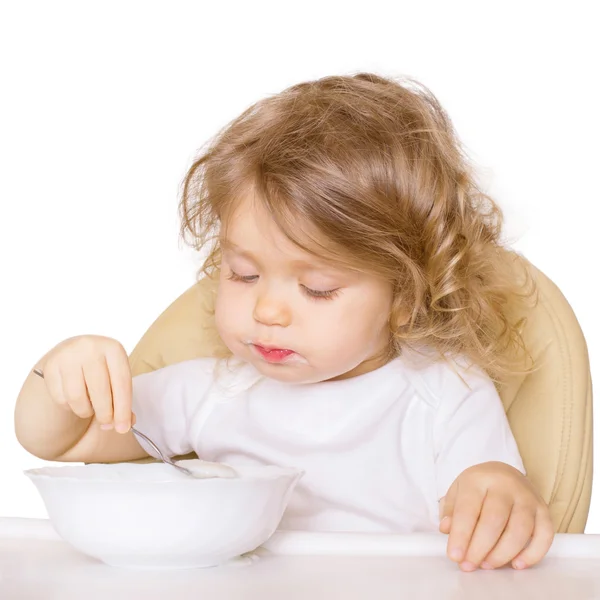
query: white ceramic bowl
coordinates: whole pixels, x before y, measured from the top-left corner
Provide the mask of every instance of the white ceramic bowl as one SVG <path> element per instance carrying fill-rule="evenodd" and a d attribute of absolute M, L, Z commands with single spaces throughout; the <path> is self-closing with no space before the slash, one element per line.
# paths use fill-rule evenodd
<path fill-rule="evenodd" d="M 294 469 L 271 466 L 234 467 L 238 474 L 236 478 L 194 479 L 181 474 L 171 467 L 160 463 L 145 464 L 122 464 L 49 467 L 25 471 L 40 492 L 54 528 L 63 539 L 82 552 L 113 566 L 145 568 L 189 568 L 213 566 L 255 549 L 268 539 L 277 528 L 294 488 L 302 473 Z M 180 463 L 189 468 L 198 467 L 202 461 L 191 460 Z"/>

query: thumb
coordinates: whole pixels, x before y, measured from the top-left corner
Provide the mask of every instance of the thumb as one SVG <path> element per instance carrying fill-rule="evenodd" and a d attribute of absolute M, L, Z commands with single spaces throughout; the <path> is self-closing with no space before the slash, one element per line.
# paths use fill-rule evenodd
<path fill-rule="evenodd" d="M 439 501 L 439 512 L 440 524 L 439 529 L 441 533 L 450 533 L 451 521 L 454 510 L 454 506 L 457 493 L 456 481 L 450 488 L 445 496 Z"/>

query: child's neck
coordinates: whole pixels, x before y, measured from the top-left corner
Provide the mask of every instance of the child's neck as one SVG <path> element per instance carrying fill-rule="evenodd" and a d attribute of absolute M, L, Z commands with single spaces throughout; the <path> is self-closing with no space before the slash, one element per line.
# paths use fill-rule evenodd
<path fill-rule="evenodd" d="M 375 355 L 367 359 L 358 365 L 353 369 L 345 373 L 330 379 L 327 381 L 333 381 L 346 379 L 366 374 L 382 367 L 392 360 L 394 357 L 387 349 L 386 350 Z"/>

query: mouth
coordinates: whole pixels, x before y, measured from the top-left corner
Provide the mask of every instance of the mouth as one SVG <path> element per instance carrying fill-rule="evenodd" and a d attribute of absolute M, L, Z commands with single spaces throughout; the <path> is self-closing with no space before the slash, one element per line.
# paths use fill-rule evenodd
<path fill-rule="evenodd" d="M 293 351 L 288 349 L 278 348 L 270 346 L 266 346 L 250 342 L 249 344 L 257 354 L 258 354 L 266 361 L 270 363 L 279 364 L 290 361 L 299 356 Z"/>

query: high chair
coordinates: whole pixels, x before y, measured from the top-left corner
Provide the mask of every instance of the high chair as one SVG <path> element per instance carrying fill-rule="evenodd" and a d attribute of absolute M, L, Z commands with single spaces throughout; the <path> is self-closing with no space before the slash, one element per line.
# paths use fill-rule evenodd
<path fill-rule="evenodd" d="M 588 355 L 585 339 L 572 309 L 556 285 L 540 271 L 515 254 L 507 253 L 507 260 L 528 267 L 538 287 L 538 302 L 527 312 L 523 337 L 538 369 L 527 375 L 515 377 L 498 388 L 529 477 L 549 505 L 556 532 L 580 533 L 584 531 L 590 503 L 592 480 L 592 390 Z M 130 357 L 133 376 L 196 357 L 220 355 L 224 351 L 224 346 L 212 325 L 211 311 L 217 286 L 212 280 L 205 278 L 196 283 L 172 303 L 154 322 L 136 346 Z"/>

